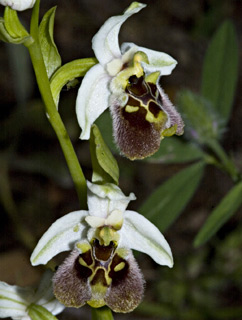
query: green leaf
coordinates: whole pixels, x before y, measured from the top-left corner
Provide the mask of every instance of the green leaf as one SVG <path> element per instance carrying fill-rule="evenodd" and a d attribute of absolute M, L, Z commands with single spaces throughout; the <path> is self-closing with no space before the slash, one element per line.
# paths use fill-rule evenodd
<path fill-rule="evenodd" d="M 166 163 L 164 164 L 173 163 L 183 163 L 196 160 L 203 158 L 203 153 L 201 149 L 194 144 L 190 143 L 191 142 L 186 142 L 180 138 L 172 137 L 167 138 L 161 141 L 160 149 L 153 155 L 152 156 L 145 159 L 143 160 L 145 161 L 155 163 Z"/>
<path fill-rule="evenodd" d="M 227 121 L 229 118 L 233 102 L 238 77 L 238 62 L 239 58 L 238 51 L 238 44 L 234 27 L 231 21 L 225 21 L 214 36 L 208 48 L 205 58 L 203 69 L 201 91 L 202 95 L 213 103 L 215 108 L 222 116 Z"/>
<path fill-rule="evenodd" d="M 204 162 L 199 162 L 184 169 L 172 177 L 155 190 L 151 195 L 145 202 L 138 211 L 145 216 L 155 224 L 160 230 L 164 232 L 176 219 L 183 210 L 193 195 L 198 186 L 204 171 Z"/>
<path fill-rule="evenodd" d="M 45 14 L 40 24 L 39 29 L 39 38 L 44 61 L 46 68 L 48 77 L 50 78 L 54 72 L 55 70 L 61 66 L 61 58 L 59 54 L 58 50 L 55 44 L 53 36 L 54 24 L 54 22 L 56 7 L 53 7 Z"/>
<path fill-rule="evenodd" d="M 194 246 L 197 247 L 203 244 L 209 240 L 219 229 L 231 216 L 235 213 L 242 203 L 242 182 L 240 182 L 231 189 L 229 193 L 225 196 L 219 204 L 211 213 L 209 217 L 206 221 L 204 225 L 196 237 L 194 242 Z"/>
<path fill-rule="evenodd" d="M 111 311 L 108 307 L 105 306 L 101 308 L 92 308 L 92 320 L 113 320 L 112 312 Z"/>
<path fill-rule="evenodd" d="M 39 305 L 33 304 L 31 304 L 28 308 L 28 313 L 29 317 L 33 320 L 57 320 L 57 319 L 53 314 L 43 307 Z"/>
<path fill-rule="evenodd" d="M 93 125 L 91 129 L 90 148 L 92 163 L 93 171 L 92 182 L 114 182 L 118 185 L 119 175 L 119 170 L 117 162 L 110 151 L 105 143 L 99 130 L 97 126 Z"/>
<path fill-rule="evenodd" d="M 56 104 L 57 107 L 58 105 L 60 92 L 64 85 L 76 78 L 84 76 L 88 70 L 92 67 L 97 63 L 97 59 L 95 58 L 84 58 L 86 59 L 81 59 L 75 60 L 66 64 L 61 67 L 55 72 L 51 78 L 50 84 L 53 97 L 54 100 Z"/>

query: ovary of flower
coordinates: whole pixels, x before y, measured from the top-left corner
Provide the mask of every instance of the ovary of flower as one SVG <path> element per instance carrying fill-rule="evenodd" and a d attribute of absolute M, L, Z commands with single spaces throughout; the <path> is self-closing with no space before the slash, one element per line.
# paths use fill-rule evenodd
<path fill-rule="evenodd" d="M 22 11 L 33 7 L 35 3 L 36 0 L 0 0 L 0 4 L 4 6 L 8 6 L 12 8 L 13 10 Z"/>
<path fill-rule="evenodd" d="M 108 19 L 93 38 L 92 42 L 92 46 L 99 63 L 90 69 L 86 74 L 77 95 L 76 109 L 78 121 L 82 130 L 81 139 L 89 139 L 91 125 L 109 106 L 113 121 L 113 131 L 115 140 L 121 152 L 131 160 L 144 158 L 153 154 L 159 149 L 160 142 L 169 130 L 170 135 L 174 134 L 181 135 L 183 132 L 183 122 L 179 114 L 164 93 L 159 83 L 161 76 L 168 75 L 172 72 L 177 63 L 172 57 L 167 54 L 138 46 L 133 43 L 123 43 L 120 48 L 118 41 L 118 36 L 121 26 L 129 17 L 143 9 L 147 5 L 137 2 L 133 2 L 123 15 L 115 16 Z M 133 110 L 124 108 L 133 101 Z M 164 115 L 155 121 L 154 119 L 158 113 Z M 127 91 L 128 84 L 133 86 L 133 91 Z M 142 85 L 150 88 L 146 91 L 142 91 Z M 153 113 L 153 116 L 146 117 L 146 112 Z M 135 75 L 137 83 L 133 81 Z M 141 107 L 140 102 L 144 103 Z M 156 105 L 154 110 L 153 105 Z M 143 107 L 145 103 L 145 110 Z"/>

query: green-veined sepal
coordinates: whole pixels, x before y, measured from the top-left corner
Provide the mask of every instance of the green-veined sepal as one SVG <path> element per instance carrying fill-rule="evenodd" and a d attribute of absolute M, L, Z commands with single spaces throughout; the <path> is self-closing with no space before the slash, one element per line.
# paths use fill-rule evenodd
<path fill-rule="evenodd" d="M 87 211 L 76 211 L 70 213 L 59 219 L 55 221 L 42 237 L 39 241 L 31 256 L 31 261 L 32 265 L 45 264 L 50 260 L 56 255 L 61 252 L 71 250 L 75 242 L 84 238 L 85 234 L 84 230 L 87 226 L 84 219 L 88 213 Z"/>

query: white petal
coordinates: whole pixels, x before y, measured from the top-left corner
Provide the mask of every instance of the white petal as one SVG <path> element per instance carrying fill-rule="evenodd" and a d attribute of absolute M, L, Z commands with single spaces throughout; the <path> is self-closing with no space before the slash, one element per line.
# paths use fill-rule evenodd
<path fill-rule="evenodd" d="M 78 92 L 76 104 L 76 111 L 79 124 L 82 130 L 81 139 L 85 139 L 85 140 L 90 138 L 90 130 L 91 126 L 94 122 L 108 107 L 108 101 L 110 93 L 108 86 L 110 79 L 109 75 L 107 73 L 101 65 L 97 64 L 90 69 L 86 74 L 82 82 Z"/>
<path fill-rule="evenodd" d="M 55 297 L 53 293 L 52 282 L 52 278 L 54 274 L 51 270 L 47 270 L 44 274 L 42 278 L 38 287 L 38 289 L 34 297 L 33 298 L 33 303 L 37 305 L 41 305 L 53 314 L 55 315 L 60 313 L 61 312 L 62 312 L 65 307 L 65 306 L 60 303 Z"/>
<path fill-rule="evenodd" d="M 115 209 L 115 210 L 111 212 L 111 213 L 108 217 L 105 222 L 106 222 L 106 225 L 111 226 L 112 226 L 116 229 L 120 229 L 123 223 L 123 212 L 122 212 L 119 210 Z"/>
<path fill-rule="evenodd" d="M 136 199 L 135 195 L 132 192 L 128 197 L 124 195 L 120 188 L 114 184 L 108 183 L 104 185 L 99 185 L 91 183 L 87 180 L 88 192 L 88 206 L 90 215 L 103 218 L 107 218 L 110 213 L 115 209 L 124 212 L 129 202 Z"/>
<path fill-rule="evenodd" d="M 90 215 L 85 218 L 85 219 L 88 224 L 93 228 L 98 228 L 105 225 L 105 218 L 102 218 L 98 216 L 92 216 Z"/>
<path fill-rule="evenodd" d="M 36 0 L 0 0 L 0 4 L 11 7 L 13 10 L 22 11 L 27 9 L 32 8 Z"/>
<path fill-rule="evenodd" d="M 119 246 L 124 247 L 130 248 L 145 253 L 150 256 L 153 260 L 159 264 L 164 265 L 171 267 L 173 266 L 173 259 L 170 247 L 166 240 L 157 227 L 144 217 L 138 213 L 133 211 L 126 211 L 124 214 L 124 222 L 122 228 L 120 232 L 120 237 L 121 235 Z"/>
<path fill-rule="evenodd" d="M 92 46 L 95 54 L 100 63 L 104 65 L 109 62 L 113 59 L 121 57 L 120 49 L 119 47 L 118 36 L 121 26 L 126 20 L 128 18 L 134 14 L 138 12 L 147 5 L 136 2 L 133 2 L 129 7 L 124 13 L 123 15 L 115 16 L 108 19 L 93 38 L 92 42 Z"/>
<path fill-rule="evenodd" d="M 11 286 L 4 282 L 0 282 L 0 318 L 12 317 L 17 318 L 27 316 L 27 314 L 26 309 L 28 305 L 28 301 L 30 296 L 33 295 L 33 291 L 29 288 L 23 288 L 16 286 Z"/>
<path fill-rule="evenodd" d="M 72 212 L 57 220 L 51 226 L 45 233 L 39 241 L 31 256 L 31 261 L 32 265 L 45 264 L 56 255 L 61 252 L 65 251 L 72 250 L 75 242 L 84 238 L 85 229 L 87 225 L 84 220 L 88 213 L 87 211 L 76 211 Z"/>
<path fill-rule="evenodd" d="M 165 53 L 152 50 L 142 47 L 138 46 L 133 43 L 123 43 L 121 47 L 121 51 L 123 55 L 124 54 L 129 51 L 132 47 L 132 51 L 136 48 L 135 52 L 140 51 L 144 52 L 147 56 L 149 61 L 149 64 L 142 62 L 141 63 L 144 69 L 144 71 L 150 73 L 158 71 L 161 73 L 161 76 L 165 75 L 169 75 L 175 67 L 177 63 L 178 62 L 169 55 Z"/>

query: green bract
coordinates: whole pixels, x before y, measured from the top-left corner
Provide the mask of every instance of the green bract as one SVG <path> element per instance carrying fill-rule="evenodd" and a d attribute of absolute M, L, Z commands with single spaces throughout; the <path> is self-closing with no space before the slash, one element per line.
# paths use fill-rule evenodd
<path fill-rule="evenodd" d="M 61 66 L 61 58 L 59 54 L 58 50 L 55 44 L 53 36 L 54 24 L 54 22 L 56 7 L 54 7 L 48 11 L 44 16 L 39 27 L 39 39 L 42 53 L 48 77 L 50 78 L 53 73 L 57 69 Z"/>
<path fill-rule="evenodd" d="M 90 149 L 92 161 L 93 174 L 92 179 L 93 182 L 98 182 L 102 183 L 107 182 L 114 182 L 118 185 L 119 175 L 119 170 L 117 162 L 113 156 L 111 152 L 106 145 L 98 128 L 96 125 L 93 125 L 91 134 L 90 143 Z"/>
<path fill-rule="evenodd" d="M 0 40 L 10 43 L 16 44 L 20 44 L 29 45 L 33 42 L 32 38 L 24 27 L 19 20 L 18 16 L 16 11 L 8 7 L 6 7 L 4 13 L 4 19 L 0 17 Z"/>

